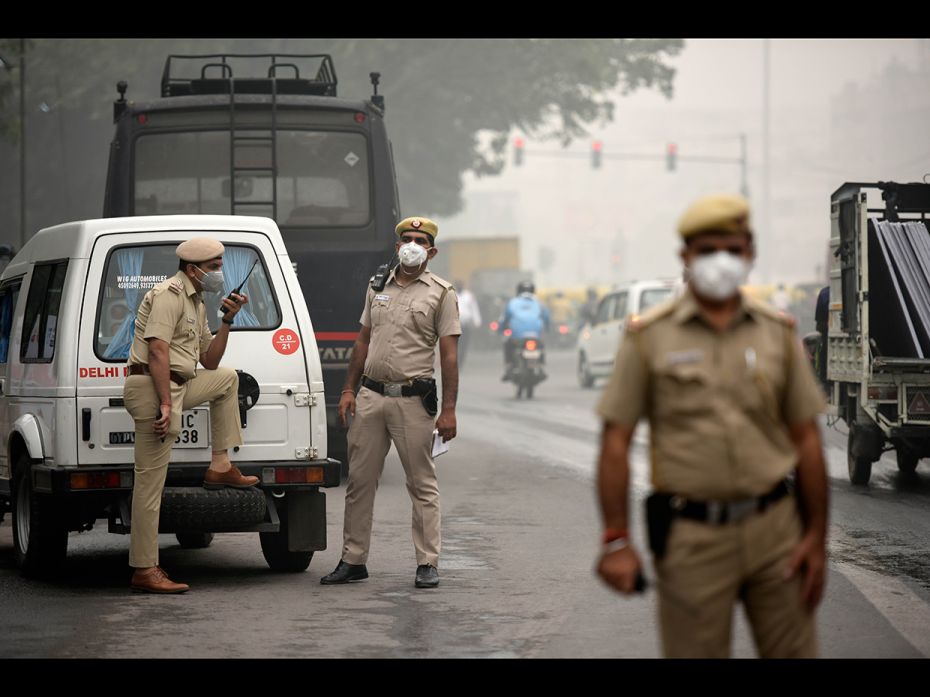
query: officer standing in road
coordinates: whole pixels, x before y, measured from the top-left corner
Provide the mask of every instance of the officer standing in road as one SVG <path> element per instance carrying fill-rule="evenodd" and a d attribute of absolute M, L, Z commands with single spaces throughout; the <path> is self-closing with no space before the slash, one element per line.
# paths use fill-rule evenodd
<path fill-rule="evenodd" d="M 228 448 L 243 444 L 238 405 L 238 377 L 234 369 L 218 367 L 226 348 L 230 327 L 241 306 L 249 301 L 246 296 L 235 294 L 221 302 L 226 311 L 216 337 L 209 331 L 202 292 L 223 292 L 222 257 L 225 248 L 218 240 L 194 237 L 175 248 L 180 261 L 177 274 L 155 286 L 144 296 L 137 313 L 124 393 L 125 406 L 135 422 L 135 460 L 129 564 L 135 569 L 130 585 L 133 590 L 156 593 L 179 593 L 189 590 L 188 584 L 172 582 L 158 564 L 158 534 L 160 506 L 172 446 L 180 428 L 182 411 L 209 401 L 213 455 L 203 483 L 206 488 L 246 488 L 258 484 L 258 477 L 244 475 L 229 461 Z M 198 360 L 207 370 L 196 371 Z"/>
<path fill-rule="evenodd" d="M 366 579 L 375 493 L 391 442 L 395 445 L 406 475 L 407 488 L 413 505 L 412 527 L 417 563 L 415 587 L 431 588 L 439 584 L 438 565 L 440 550 L 440 499 L 435 465 L 431 454 L 437 401 L 434 371 L 435 345 L 439 344 L 442 385 L 441 409 L 435 427 L 444 442 L 456 437 L 455 406 L 458 388 L 457 343 L 461 331 L 456 296 L 451 284 L 428 271 L 426 263 L 438 253 L 435 242 L 439 230 L 435 222 L 421 216 L 402 220 L 395 229 L 399 239 L 395 246 L 401 263 L 391 272 L 381 290 L 369 287 L 338 411 L 345 428 L 348 414 L 354 417 L 348 432 L 349 476 L 345 495 L 344 544 L 340 561 L 334 571 L 321 579 L 322 584 L 339 584 Z"/>
<path fill-rule="evenodd" d="M 739 291 L 755 258 L 747 201 L 736 195 L 715 195 L 700 199 L 687 210 L 679 224 L 687 288 L 682 295 L 630 321 L 598 409 L 604 423 L 598 467 L 598 489 L 605 528 L 598 572 L 607 584 L 628 595 L 637 587 L 643 564 L 628 535 L 629 448 L 639 418 L 649 419 L 654 493 L 646 501 L 649 536 L 658 582 L 659 623 L 666 657 L 728 657 L 733 607 L 737 599 L 743 601 L 759 654 L 764 657 L 814 657 L 817 652 L 813 614 L 824 588 L 827 505 L 826 471 L 816 417 L 826 404 L 789 317 Z M 794 472 L 797 497 L 786 478 Z"/>

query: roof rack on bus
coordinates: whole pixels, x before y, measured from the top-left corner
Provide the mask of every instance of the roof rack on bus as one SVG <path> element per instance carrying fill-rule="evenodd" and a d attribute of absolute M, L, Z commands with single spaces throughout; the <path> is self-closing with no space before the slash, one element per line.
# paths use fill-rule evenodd
<path fill-rule="evenodd" d="M 166 60 L 161 83 L 161 93 L 163 97 L 218 94 L 276 94 L 336 96 L 337 79 L 332 59 L 329 54 L 208 54 L 204 55 L 169 55 Z M 257 65 L 264 74 L 255 75 L 254 69 Z M 316 76 L 307 76 L 316 65 Z M 301 76 L 301 67 L 305 67 L 305 74 Z M 252 67 L 253 71 L 247 71 L 246 67 Z"/>

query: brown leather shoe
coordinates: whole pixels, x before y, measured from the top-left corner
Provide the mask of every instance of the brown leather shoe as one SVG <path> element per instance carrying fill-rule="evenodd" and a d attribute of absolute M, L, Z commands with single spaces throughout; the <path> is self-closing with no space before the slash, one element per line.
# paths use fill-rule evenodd
<path fill-rule="evenodd" d="M 236 466 L 232 465 L 229 471 L 221 473 L 208 468 L 203 485 L 204 488 L 214 490 L 226 487 L 239 488 L 245 489 L 256 485 L 259 481 L 258 476 L 244 476 Z"/>
<path fill-rule="evenodd" d="M 173 594 L 185 592 L 189 590 L 189 585 L 182 583 L 177 583 L 170 580 L 164 570 L 157 566 L 146 570 L 136 570 L 133 575 L 131 581 L 131 590 L 138 592 L 143 592 L 163 594 Z"/>

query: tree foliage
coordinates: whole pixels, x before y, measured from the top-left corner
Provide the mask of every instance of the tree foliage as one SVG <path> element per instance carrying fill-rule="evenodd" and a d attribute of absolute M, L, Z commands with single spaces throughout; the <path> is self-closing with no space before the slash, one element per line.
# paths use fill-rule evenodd
<path fill-rule="evenodd" d="M 330 39 L 38 39 L 29 41 L 27 53 L 27 121 L 30 182 L 47 182 L 47 167 L 74 185 L 73 205 L 55 217 L 66 219 L 98 214 L 103 199 L 106 153 L 116 81 L 129 81 L 128 99 L 157 99 L 164 59 L 170 53 L 261 52 L 332 53 L 339 79 L 339 95 L 351 98 L 367 98 L 371 93 L 369 71 L 382 73 L 380 93 L 386 97 L 386 122 L 393 144 L 403 212 L 448 215 L 461 209 L 462 175 L 469 170 L 481 176 L 499 173 L 505 165 L 509 134 L 517 130 L 535 138 L 549 138 L 565 144 L 584 134 L 588 125 L 613 119 L 615 95 L 649 87 L 671 97 L 674 71 L 665 61 L 682 51 L 682 40 L 646 39 L 422 39 L 414 40 Z M 0 71 L 0 135 L 13 142 L 19 134 L 16 71 Z M 49 186 L 44 192 L 30 190 L 30 206 L 48 212 L 57 188 Z M 19 60 L 18 40 L 0 39 L 0 57 Z M 41 114 L 58 114 L 57 125 Z M 58 148 L 68 156 L 55 157 Z"/>

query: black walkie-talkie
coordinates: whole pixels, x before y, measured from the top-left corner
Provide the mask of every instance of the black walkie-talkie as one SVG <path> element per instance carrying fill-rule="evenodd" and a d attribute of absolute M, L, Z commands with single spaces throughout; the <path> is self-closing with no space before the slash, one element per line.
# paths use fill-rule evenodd
<path fill-rule="evenodd" d="M 392 268 L 392 265 L 394 261 L 394 256 L 392 256 L 391 261 L 378 267 L 375 274 L 370 278 L 370 287 L 374 290 L 379 292 L 383 290 L 386 284 L 387 278 Z"/>
<path fill-rule="evenodd" d="M 235 294 L 238 295 L 248 279 L 258 262 L 258 258 L 257 257 L 252 266 L 246 276 L 243 280 L 234 290 L 230 292 L 226 299 L 233 300 L 232 296 Z M 224 318 L 226 317 L 226 313 L 223 314 Z"/>

